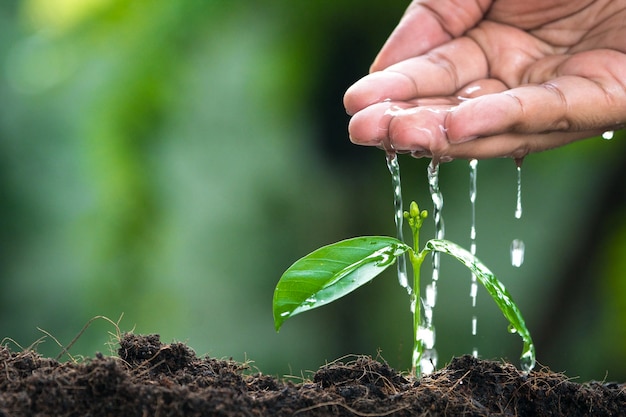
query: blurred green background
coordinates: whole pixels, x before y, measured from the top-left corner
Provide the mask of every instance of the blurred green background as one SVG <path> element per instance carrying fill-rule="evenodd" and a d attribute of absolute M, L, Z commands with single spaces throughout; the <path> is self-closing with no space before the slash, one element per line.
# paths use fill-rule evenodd
<path fill-rule="evenodd" d="M 300 375 L 348 353 L 380 355 L 394 367 L 408 370 L 411 353 L 411 319 L 408 300 L 392 271 L 333 305 L 293 318 L 276 335 L 271 312 L 272 291 L 281 274 L 293 261 L 321 245 L 357 235 L 394 234 L 391 180 L 381 151 L 350 145 L 341 101 L 344 90 L 362 75 L 409 3 L 354 0 L 269 0 L 258 2 L 230 0 L 142 1 L 108 0 L 25 0 L 0 3 L 0 335 L 27 347 L 49 333 L 66 345 L 93 316 L 104 315 L 119 323 L 122 330 L 161 334 L 163 342 L 185 341 L 200 355 L 249 359 L 264 373 Z M 478 168 L 477 228 L 478 256 L 498 275 L 519 304 L 536 342 L 539 362 L 580 379 L 626 380 L 626 173 L 624 137 L 610 141 L 597 138 L 527 158 L 523 165 L 523 219 L 515 220 L 516 172 L 513 160 L 481 161 Z M 506 321 L 481 287 L 476 311 L 471 310 L 469 272 L 444 257 L 435 320 L 440 365 L 477 347 L 481 357 L 518 362 L 522 340 L 506 332 Z M 446 237 L 469 248 L 469 170 L 466 160 L 442 165 L 440 183 L 445 198 Z M 427 161 L 400 156 L 405 200 L 415 199 L 431 211 L 426 178 Z M 76 356 L 107 352 L 112 324 L 96 320 L 69 351 Z M 520 269 L 510 266 L 509 245 L 515 237 L 526 241 L 526 260 Z M 36 347 L 45 355 L 57 355 L 61 350 L 49 336 Z M 472 314 L 478 314 L 478 337 L 470 337 Z M 431 223 L 423 235 L 433 236 Z"/>

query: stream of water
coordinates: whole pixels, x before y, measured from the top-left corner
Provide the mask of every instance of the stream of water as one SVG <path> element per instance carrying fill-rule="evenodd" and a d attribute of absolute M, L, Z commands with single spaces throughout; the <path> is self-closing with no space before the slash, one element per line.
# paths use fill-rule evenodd
<path fill-rule="evenodd" d="M 445 235 L 445 229 L 442 215 L 443 201 L 443 196 L 439 187 L 439 169 L 440 165 L 432 160 L 428 167 L 427 172 L 430 193 L 433 204 L 433 217 L 435 225 L 435 239 L 444 239 Z M 436 297 L 436 284 L 438 280 L 440 271 L 440 253 L 436 252 L 433 252 L 432 263 L 433 268 L 432 275 L 432 281 L 435 295 Z"/>
<path fill-rule="evenodd" d="M 471 210 L 470 244 L 470 253 L 475 256 L 477 251 L 476 236 L 476 208 L 477 186 L 477 174 L 478 160 L 472 159 L 469 163 L 470 172 L 469 195 Z M 470 295 L 473 310 L 476 308 L 476 300 L 478 287 L 476 274 L 472 272 L 471 276 Z M 472 317 L 471 333 L 474 339 L 477 335 L 477 317 L 475 312 Z M 472 353 L 473 357 L 478 357 L 478 351 L 474 342 L 474 347 Z"/>
<path fill-rule="evenodd" d="M 437 361 L 437 353 L 434 347 L 435 343 L 435 331 L 433 323 L 433 309 L 436 303 L 437 293 L 437 284 L 440 273 L 440 252 L 436 250 L 432 252 L 432 278 L 430 283 L 426 286 L 424 296 L 421 300 L 416 300 L 416 294 L 408 283 L 406 261 L 404 257 L 398 259 L 398 279 L 401 286 L 406 289 L 411 298 L 411 312 L 423 305 L 424 313 L 422 323 L 418 325 L 416 336 L 422 343 L 424 348 L 420 359 L 420 369 L 422 374 L 430 374 L 436 369 Z M 445 228 L 442 214 L 443 198 L 439 185 L 439 164 L 434 160 L 428 165 L 427 174 L 430 194 L 433 204 L 433 217 L 435 225 L 435 239 L 445 239 Z M 399 163 L 396 153 L 388 150 L 386 155 L 387 165 L 392 178 L 394 201 L 394 213 L 398 239 L 404 241 L 402 228 L 403 224 L 403 216 L 402 195 Z M 470 172 L 470 183 L 469 192 L 471 208 L 470 251 L 471 255 L 475 256 L 477 251 L 476 236 L 476 218 L 477 174 L 478 160 L 470 160 L 469 164 Z M 522 325 L 525 344 L 521 360 L 522 369 L 527 372 L 534 366 L 534 347 L 526 330 Z M 511 257 L 513 265 L 519 267 L 523 263 L 524 253 L 524 242 L 519 239 L 514 239 L 511 245 Z M 515 213 L 515 218 L 519 220 L 522 216 L 521 185 L 521 166 L 522 160 L 516 160 L 517 166 L 517 197 Z M 477 274 L 472 271 L 470 294 L 473 309 L 476 307 L 477 285 Z M 471 322 L 472 337 L 477 335 L 477 316 L 473 314 Z M 475 346 L 472 353 L 475 358 L 479 354 Z M 498 284 L 488 283 L 498 288 L 499 282 L 492 277 Z M 414 360 L 418 353 L 417 349 L 414 353 Z M 472 261 L 473 268 L 478 266 Z M 513 305 L 515 312 L 517 312 L 517 307 Z M 483 282 L 485 278 L 481 275 Z"/>
<path fill-rule="evenodd" d="M 387 166 L 391 174 L 393 191 L 394 211 L 397 238 L 404 243 L 403 226 L 403 205 L 400 170 L 397 154 L 391 151 L 387 151 L 386 156 Z M 406 257 L 403 253 L 397 260 L 397 264 L 398 280 L 401 286 L 406 289 L 409 295 L 413 292 L 408 281 Z"/>
<path fill-rule="evenodd" d="M 510 247 L 511 263 L 514 267 L 519 267 L 524 263 L 525 245 L 522 239 L 514 239 L 512 242 Z M 522 172 L 521 170 L 522 162 L 521 158 L 516 160 L 517 170 L 517 190 L 516 207 L 514 215 L 516 219 L 520 220 L 523 214 L 522 203 Z"/>
<path fill-rule="evenodd" d="M 437 361 L 437 353 L 434 347 L 435 341 L 435 329 L 433 323 L 433 310 L 435 306 L 437 297 L 437 287 L 440 271 L 440 259 L 441 255 L 438 251 L 433 251 L 432 256 L 432 275 L 431 282 L 426 286 L 424 299 L 422 300 L 424 309 L 424 324 L 420 328 L 418 333 L 423 334 L 424 348 L 420 364 L 423 373 L 428 374 L 432 372 L 436 369 Z M 443 202 L 443 196 L 439 187 L 439 163 L 432 159 L 427 169 L 427 175 L 430 193 L 433 204 L 433 217 L 435 225 L 435 239 L 444 239 L 445 235 L 445 228 L 442 214 Z"/>

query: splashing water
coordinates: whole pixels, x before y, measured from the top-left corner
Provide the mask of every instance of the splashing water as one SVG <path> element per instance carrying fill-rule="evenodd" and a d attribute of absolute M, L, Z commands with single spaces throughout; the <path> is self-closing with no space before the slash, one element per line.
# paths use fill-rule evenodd
<path fill-rule="evenodd" d="M 397 238 L 404 243 L 403 230 L 403 206 L 401 184 L 399 163 L 396 153 L 391 151 L 387 151 L 386 156 L 387 166 L 391 174 L 394 198 L 394 208 L 395 222 L 397 233 Z M 406 260 L 406 256 L 403 254 L 398 258 L 397 263 L 398 279 L 401 286 L 406 289 L 409 294 L 411 294 L 412 290 L 408 282 Z"/>
<path fill-rule="evenodd" d="M 469 163 L 470 173 L 469 196 L 471 208 L 470 248 L 470 253 L 475 256 L 477 251 L 476 238 L 476 208 L 477 186 L 477 174 L 478 160 L 472 159 Z M 476 274 L 472 272 L 471 277 L 470 296 L 472 304 L 472 308 L 476 308 L 476 300 L 478 287 Z M 477 317 L 474 315 L 472 319 L 472 336 L 477 336 Z M 472 353 L 474 357 L 478 356 L 477 348 L 474 348 Z"/>
<path fill-rule="evenodd" d="M 512 266 L 517 267 L 521 267 L 524 261 L 525 243 L 520 239 L 514 239 L 511 244 L 510 251 L 511 258 L 511 262 Z M 517 171 L 517 193 L 515 214 L 515 218 L 519 220 L 521 219 L 523 211 L 522 210 L 522 194 L 521 190 L 522 186 L 521 167 L 522 163 L 522 159 L 516 159 Z"/>

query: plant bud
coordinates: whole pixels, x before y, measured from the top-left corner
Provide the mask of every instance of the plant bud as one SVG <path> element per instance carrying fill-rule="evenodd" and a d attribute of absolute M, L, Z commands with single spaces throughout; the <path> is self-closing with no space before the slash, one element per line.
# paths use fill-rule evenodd
<path fill-rule="evenodd" d="M 415 201 L 412 201 L 410 205 L 410 211 L 409 209 L 410 215 L 410 216 L 414 218 L 418 218 L 420 215 L 419 207 Z"/>
<path fill-rule="evenodd" d="M 426 219 L 428 216 L 428 211 L 426 210 L 422 210 L 420 214 L 420 216 L 422 219 Z"/>

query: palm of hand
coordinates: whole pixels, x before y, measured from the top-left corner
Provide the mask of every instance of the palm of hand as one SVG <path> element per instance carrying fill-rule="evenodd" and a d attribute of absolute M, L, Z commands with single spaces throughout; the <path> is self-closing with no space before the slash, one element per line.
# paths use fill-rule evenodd
<path fill-rule="evenodd" d="M 448 2 L 415 3 L 410 7 L 401 24 L 380 53 L 372 69 L 385 70 L 367 76 L 348 91 L 345 100 L 348 111 L 356 114 L 349 129 L 354 142 L 367 145 L 391 146 L 400 151 L 445 158 L 509 156 L 522 157 L 529 152 L 546 149 L 596 134 L 607 128 L 621 125 L 626 119 L 626 29 L 622 23 L 626 16 L 626 0 L 576 1 L 569 0 L 535 1 L 498 0 L 490 2 L 465 1 L 453 8 Z M 406 41 L 412 37 L 421 39 L 421 44 Z M 458 7 L 463 7 L 466 13 L 459 13 Z"/>

